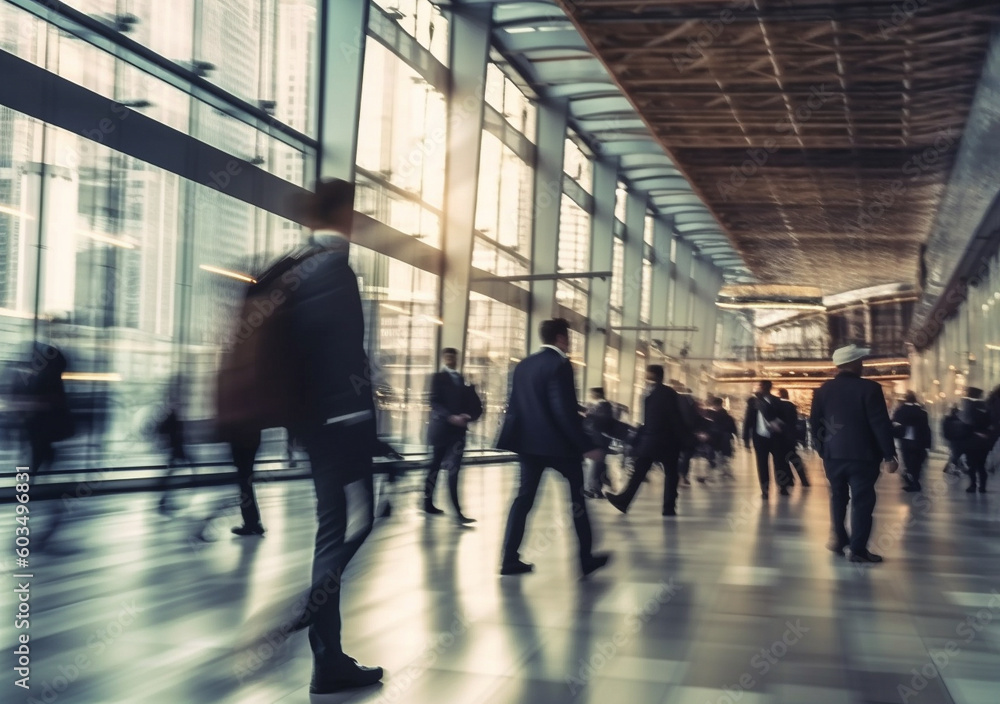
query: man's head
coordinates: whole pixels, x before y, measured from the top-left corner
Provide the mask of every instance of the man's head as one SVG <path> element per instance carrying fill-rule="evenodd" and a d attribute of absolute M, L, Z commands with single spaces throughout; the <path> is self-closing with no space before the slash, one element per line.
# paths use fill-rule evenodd
<path fill-rule="evenodd" d="M 967 387 L 967 397 L 976 400 L 982 399 L 983 395 L 983 389 L 976 387 Z"/>
<path fill-rule="evenodd" d="M 351 232 L 353 221 L 353 207 L 355 191 L 355 185 L 337 178 L 318 182 L 314 193 L 303 195 L 295 204 L 302 222 L 305 226 L 313 230 L 333 230 L 349 236 Z"/>
<path fill-rule="evenodd" d="M 603 387 L 594 387 L 589 389 L 589 396 L 591 400 L 597 401 L 605 399 L 605 392 Z"/>
<path fill-rule="evenodd" d="M 648 365 L 646 368 L 646 379 L 647 383 L 659 385 L 662 384 L 664 377 L 664 370 L 662 365 Z"/>
<path fill-rule="evenodd" d="M 762 380 L 757 383 L 754 394 L 757 396 L 762 396 L 770 394 L 772 386 L 772 382 L 769 380 Z"/>
<path fill-rule="evenodd" d="M 787 389 L 781 388 L 783 389 L 779 389 L 778 394 L 779 398 L 787 400 L 789 397 L 789 393 Z"/>
<path fill-rule="evenodd" d="M 562 317 L 543 321 L 540 327 L 540 334 L 543 344 L 552 345 L 560 349 L 563 353 L 568 354 L 569 350 L 569 325 L 567 320 Z"/>
<path fill-rule="evenodd" d="M 449 369 L 453 370 L 457 368 L 458 353 L 457 349 L 448 347 L 449 348 L 443 348 L 441 353 L 442 363 Z"/>
<path fill-rule="evenodd" d="M 917 403 L 917 397 L 915 392 L 911 390 L 907 390 L 904 396 L 904 402 L 907 403 L 913 404 Z"/>

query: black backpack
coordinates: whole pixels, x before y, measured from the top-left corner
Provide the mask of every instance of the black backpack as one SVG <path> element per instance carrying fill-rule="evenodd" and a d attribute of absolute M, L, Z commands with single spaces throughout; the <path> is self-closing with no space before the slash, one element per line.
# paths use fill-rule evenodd
<path fill-rule="evenodd" d="M 326 251 L 319 246 L 311 245 L 284 256 L 271 266 L 246 288 L 237 318 L 220 366 L 217 379 L 217 428 L 223 439 L 273 427 L 297 427 L 301 422 L 303 381 L 297 365 L 296 343 L 291 324 L 291 316 L 295 303 L 295 292 L 299 284 L 298 269 L 309 259 Z"/>

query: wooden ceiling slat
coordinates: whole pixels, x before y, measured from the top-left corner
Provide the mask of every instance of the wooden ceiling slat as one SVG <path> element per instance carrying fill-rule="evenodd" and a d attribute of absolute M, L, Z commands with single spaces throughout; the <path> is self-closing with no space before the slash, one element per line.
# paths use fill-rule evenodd
<path fill-rule="evenodd" d="M 632 101 L 657 138 L 761 281 L 820 285 L 826 294 L 886 282 L 886 271 L 913 281 L 920 244 L 926 239 L 952 167 L 993 30 L 1000 19 L 1000 3 L 983 0 L 940 0 L 920 4 L 915 14 L 897 23 L 899 0 L 760 0 L 727 23 L 719 22 L 723 10 L 735 4 L 728 0 L 558 0 Z"/>

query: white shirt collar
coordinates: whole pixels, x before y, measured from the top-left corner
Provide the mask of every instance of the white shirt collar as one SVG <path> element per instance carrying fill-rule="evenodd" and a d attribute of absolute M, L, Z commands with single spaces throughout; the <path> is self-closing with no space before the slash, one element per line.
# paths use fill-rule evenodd
<path fill-rule="evenodd" d="M 441 371 L 451 373 L 449 374 L 458 375 L 460 374 L 457 369 L 453 369 L 449 368 L 445 365 L 442 365 L 441 370 Z"/>
<path fill-rule="evenodd" d="M 548 344 L 544 344 L 540 347 L 554 350 L 561 356 L 565 359 L 568 359 L 568 357 L 562 350 L 557 347 L 553 345 Z"/>

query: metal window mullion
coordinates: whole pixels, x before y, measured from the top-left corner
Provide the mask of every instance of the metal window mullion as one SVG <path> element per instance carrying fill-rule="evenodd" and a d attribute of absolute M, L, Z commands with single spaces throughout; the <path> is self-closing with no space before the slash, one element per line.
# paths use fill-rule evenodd
<path fill-rule="evenodd" d="M 55 0 L 5 0 L 42 20 L 50 25 L 110 54 L 115 58 L 129 64 L 159 80 L 180 90 L 215 109 L 279 140 L 300 151 L 317 147 L 315 140 L 268 115 L 259 108 L 200 77 L 196 73 L 118 33 L 96 20 Z"/>

